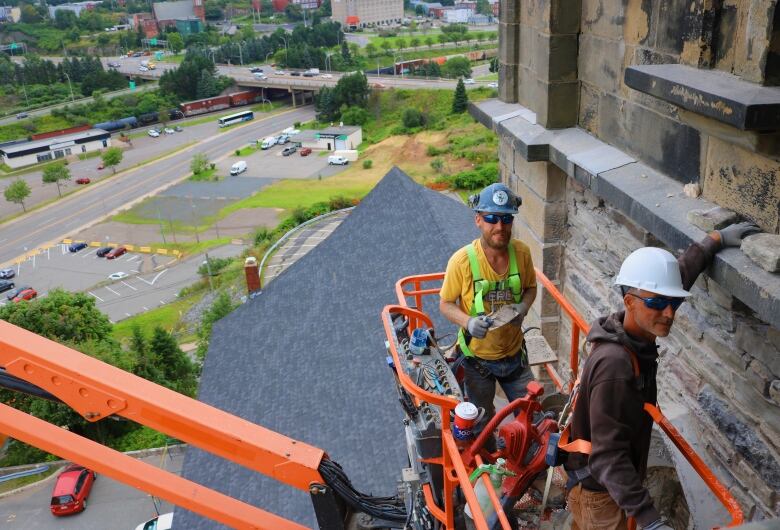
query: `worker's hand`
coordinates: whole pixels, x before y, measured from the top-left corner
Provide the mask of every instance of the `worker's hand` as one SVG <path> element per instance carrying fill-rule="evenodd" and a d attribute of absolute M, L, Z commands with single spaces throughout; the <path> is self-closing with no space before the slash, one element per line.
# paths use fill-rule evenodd
<path fill-rule="evenodd" d="M 509 323 L 520 328 L 531 306 L 524 302 L 520 302 L 522 303 L 512 305 L 513 309 L 517 312 L 517 316 Z"/>
<path fill-rule="evenodd" d="M 646 526 L 641 530 L 675 530 L 670 526 L 669 526 L 663 518 L 661 518 Z"/>
<path fill-rule="evenodd" d="M 738 223 L 732 224 L 718 231 L 721 238 L 721 243 L 723 247 L 740 247 L 743 238 L 749 235 L 760 232 L 761 230 L 755 223 L 749 222 Z"/>
<path fill-rule="evenodd" d="M 470 335 L 475 338 L 480 339 L 484 338 L 488 331 L 491 321 L 487 316 L 483 315 L 482 316 L 472 317 L 469 320 L 467 324 L 467 330 Z"/>

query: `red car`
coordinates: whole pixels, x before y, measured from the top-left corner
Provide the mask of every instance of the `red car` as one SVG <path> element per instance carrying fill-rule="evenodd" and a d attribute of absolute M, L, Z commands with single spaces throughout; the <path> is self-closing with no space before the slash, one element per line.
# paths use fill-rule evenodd
<path fill-rule="evenodd" d="M 114 259 L 126 253 L 127 249 L 122 246 L 120 246 L 113 249 L 105 255 L 106 259 Z"/>
<path fill-rule="evenodd" d="M 91 182 L 90 178 L 86 178 L 86 177 L 84 178 L 80 178 L 76 179 L 76 183 L 79 184 L 88 184 Z"/>
<path fill-rule="evenodd" d="M 104 168 L 105 167 L 103 162 L 100 162 L 97 167 L 97 170 L 103 170 Z"/>
<path fill-rule="evenodd" d="M 87 508 L 87 498 L 90 493 L 96 477 L 95 472 L 76 464 L 71 464 L 64 469 L 57 478 L 53 491 L 50 508 L 53 515 L 58 516 L 66 515 L 80 512 Z"/>
<path fill-rule="evenodd" d="M 307 156 L 312 153 L 312 149 L 307 147 L 306 148 L 302 148 L 300 151 L 300 156 Z"/>
<path fill-rule="evenodd" d="M 31 288 L 21 291 L 13 298 L 12 302 L 19 302 L 23 300 L 28 301 L 36 298 L 38 293 L 34 289 Z"/>

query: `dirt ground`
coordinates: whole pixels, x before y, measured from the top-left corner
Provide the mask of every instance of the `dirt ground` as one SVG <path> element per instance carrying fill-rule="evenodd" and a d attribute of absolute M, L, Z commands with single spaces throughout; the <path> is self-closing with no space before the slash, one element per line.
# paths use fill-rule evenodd
<path fill-rule="evenodd" d="M 281 209 L 265 208 L 255 208 L 238 211 L 221 220 L 217 225 L 197 234 L 200 239 L 211 239 L 228 236 L 239 238 L 249 235 L 256 229 L 260 227 L 274 228 L 278 223 Z M 128 224 L 109 221 L 91 227 L 74 236 L 75 239 L 82 239 L 88 241 L 108 241 L 121 244 L 146 245 L 162 242 L 159 224 Z M 166 242 L 189 242 L 197 240 L 194 233 L 183 234 L 178 232 L 174 235 L 164 223 Z"/>

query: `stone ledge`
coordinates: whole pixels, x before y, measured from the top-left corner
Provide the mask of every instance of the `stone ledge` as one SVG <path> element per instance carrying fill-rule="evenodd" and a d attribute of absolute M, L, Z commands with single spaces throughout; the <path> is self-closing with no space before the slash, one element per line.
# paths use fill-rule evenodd
<path fill-rule="evenodd" d="M 639 65 L 626 68 L 624 76 L 625 84 L 630 87 L 699 114 L 704 115 L 742 130 L 773 130 L 780 129 L 780 88 L 763 86 L 744 81 L 733 75 L 722 72 L 695 68 L 678 64 L 665 64 L 661 65 Z"/>
<path fill-rule="evenodd" d="M 488 100 L 468 105 L 472 116 L 510 143 L 527 161 L 550 161 L 600 197 L 611 203 L 624 214 L 679 254 L 693 242 L 704 238 L 707 234 L 687 221 L 687 212 L 696 209 L 708 209 L 717 206 L 707 200 L 690 198 L 683 193 L 683 185 L 669 177 L 654 170 L 578 128 L 549 130 L 522 118 L 523 106 L 493 100 Z M 738 249 L 727 249 L 718 253 L 708 272 L 720 285 L 756 312 L 760 318 L 776 328 L 780 328 L 780 277 L 763 270 Z"/>

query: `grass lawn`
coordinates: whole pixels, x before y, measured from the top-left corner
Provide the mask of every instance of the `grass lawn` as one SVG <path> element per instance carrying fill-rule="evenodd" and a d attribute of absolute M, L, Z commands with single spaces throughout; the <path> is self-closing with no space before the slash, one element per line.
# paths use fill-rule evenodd
<path fill-rule="evenodd" d="M 42 473 L 30 476 L 10 480 L 6 482 L 0 483 L 0 494 L 17 489 L 26 485 L 41 481 L 42 480 L 60 470 L 60 467 L 50 465 L 49 469 Z"/>
<path fill-rule="evenodd" d="M 253 143 L 237 150 L 233 154 L 232 156 L 243 157 L 249 156 L 249 155 L 258 151 L 257 145 Z"/>
<path fill-rule="evenodd" d="M 491 73 L 487 75 L 483 76 L 476 77 L 475 80 L 480 81 L 498 81 L 498 74 L 497 72 L 495 73 Z"/>
<path fill-rule="evenodd" d="M 385 55 L 379 55 L 373 58 L 364 58 L 367 69 L 374 69 L 377 65 L 381 68 L 391 66 L 394 64 L 396 58 L 400 60 L 425 59 L 461 54 L 472 51 L 494 49 L 496 48 L 496 43 L 490 44 L 482 44 L 478 46 L 463 46 L 448 48 L 437 48 L 424 50 L 410 51 L 404 51 L 391 56 Z"/>
<path fill-rule="evenodd" d="M 161 62 L 179 64 L 184 61 L 185 56 L 184 52 L 176 55 L 164 55 L 162 61 L 158 61 Z"/>
<path fill-rule="evenodd" d="M 200 296 L 191 296 L 156 308 L 144 313 L 139 314 L 116 323 L 113 327 L 113 337 L 121 343 L 128 341 L 132 336 L 132 330 L 136 326 L 148 333 L 155 327 L 159 326 L 169 332 L 173 332 L 180 319 L 193 305 L 199 301 Z"/>
<path fill-rule="evenodd" d="M 216 166 L 214 169 L 210 168 L 197 174 L 192 174 L 187 180 L 194 181 L 205 181 L 218 180 L 218 178 L 213 178 L 217 171 Z"/>

